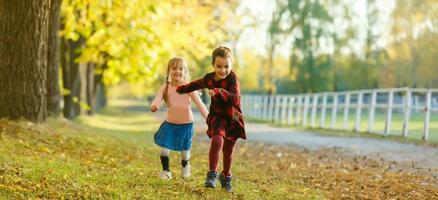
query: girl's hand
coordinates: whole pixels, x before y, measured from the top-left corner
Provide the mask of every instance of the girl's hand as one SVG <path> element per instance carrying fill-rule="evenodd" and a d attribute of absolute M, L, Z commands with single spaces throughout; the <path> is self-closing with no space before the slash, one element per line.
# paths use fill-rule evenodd
<path fill-rule="evenodd" d="M 150 110 L 152 112 L 156 112 L 158 109 L 156 105 L 151 105 Z"/>
<path fill-rule="evenodd" d="M 212 96 L 216 95 L 216 93 L 213 89 L 209 89 L 209 95 Z"/>

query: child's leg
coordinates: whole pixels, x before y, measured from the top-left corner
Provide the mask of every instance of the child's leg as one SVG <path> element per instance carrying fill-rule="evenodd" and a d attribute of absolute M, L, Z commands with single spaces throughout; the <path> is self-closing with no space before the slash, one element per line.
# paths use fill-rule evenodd
<path fill-rule="evenodd" d="M 215 172 L 217 169 L 217 167 L 219 159 L 219 155 L 220 151 L 222 148 L 224 141 L 223 137 L 220 135 L 213 135 L 213 136 L 211 139 L 211 144 L 209 154 L 209 170 Z"/>
<path fill-rule="evenodd" d="M 236 143 L 236 140 L 225 139 L 222 151 L 223 151 L 223 169 L 222 174 L 225 176 L 230 176 L 231 174 L 231 166 L 233 158 L 233 153 L 234 147 Z"/>
<path fill-rule="evenodd" d="M 181 163 L 182 167 L 181 172 L 181 177 L 184 178 L 189 178 L 191 175 L 190 169 L 191 167 L 189 164 L 190 154 L 190 150 L 186 150 L 188 151 L 181 151 Z"/>
<path fill-rule="evenodd" d="M 182 167 L 185 167 L 187 165 L 190 158 L 190 150 L 186 150 L 188 151 L 181 151 L 181 161 Z"/>
<path fill-rule="evenodd" d="M 169 156 L 170 150 L 166 148 L 162 147 L 161 150 L 160 154 L 160 158 L 163 170 L 164 171 L 170 171 L 169 168 Z"/>

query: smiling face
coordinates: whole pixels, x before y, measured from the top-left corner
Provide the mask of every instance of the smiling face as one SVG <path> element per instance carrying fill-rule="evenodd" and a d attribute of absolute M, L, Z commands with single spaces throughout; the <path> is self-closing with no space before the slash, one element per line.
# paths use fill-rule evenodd
<path fill-rule="evenodd" d="M 182 82 L 185 80 L 186 76 L 186 67 L 184 63 L 180 61 L 181 62 L 176 62 L 171 65 L 169 69 L 169 74 L 171 83 L 177 84 Z"/>
<path fill-rule="evenodd" d="M 215 79 L 218 80 L 226 78 L 230 73 L 232 69 L 232 63 L 230 58 L 226 57 L 222 57 L 218 56 L 219 57 L 216 57 L 213 64 L 215 75 Z"/>

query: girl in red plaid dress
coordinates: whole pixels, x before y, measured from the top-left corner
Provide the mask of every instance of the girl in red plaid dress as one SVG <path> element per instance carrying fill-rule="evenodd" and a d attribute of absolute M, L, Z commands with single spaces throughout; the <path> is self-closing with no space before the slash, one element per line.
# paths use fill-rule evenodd
<path fill-rule="evenodd" d="M 246 139 L 243 116 L 241 112 L 240 93 L 239 81 L 236 75 L 232 70 L 232 53 L 230 49 L 221 45 L 212 52 L 212 64 L 215 72 L 208 73 L 202 78 L 185 85 L 180 86 L 176 89 L 178 93 L 187 93 L 204 88 L 208 88 L 211 99 L 210 111 L 207 120 L 208 127 L 207 134 L 211 140 L 211 144 L 209 154 L 209 169 L 204 187 L 216 188 L 215 181 L 217 177 L 217 167 L 221 148 L 223 153 L 223 169 L 219 176 L 219 178 L 222 188 L 225 188 L 228 192 L 232 192 L 231 183 L 231 167 L 234 147 L 238 138 Z"/>

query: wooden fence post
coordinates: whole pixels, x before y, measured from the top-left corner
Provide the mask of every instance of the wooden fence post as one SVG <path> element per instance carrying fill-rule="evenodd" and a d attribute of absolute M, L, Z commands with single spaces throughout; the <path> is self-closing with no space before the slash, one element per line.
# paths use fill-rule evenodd
<path fill-rule="evenodd" d="M 268 114 L 269 104 L 269 100 L 270 96 L 268 95 L 264 95 L 263 108 L 263 120 L 267 121 L 268 119 Z"/>
<path fill-rule="evenodd" d="M 321 112 L 320 124 L 320 128 L 325 128 L 325 118 L 326 114 L 327 98 L 327 93 L 324 93 L 323 96 Z"/>
<path fill-rule="evenodd" d="M 275 102 L 274 103 L 275 99 L 275 96 L 271 95 L 269 98 L 268 116 L 268 121 L 271 122 L 272 122 L 273 118 L 273 113 Z"/>
<path fill-rule="evenodd" d="M 428 140 L 429 136 L 430 121 L 431 107 L 432 90 L 429 89 L 426 94 L 425 111 L 425 117 L 423 133 L 423 140 Z"/>
<path fill-rule="evenodd" d="M 304 106 L 303 113 L 302 124 L 304 127 L 307 126 L 307 120 L 308 112 L 310 97 L 309 95 L 306 95 L 304 101 Z"/>
<path fill-rule="evenodd" d="M 354 131 L 359 132 L 360 130 L 361 116 L 362 102 L 363 96 L 363 92 L 359 92 L 358 94 L 358 98 L 356 108 L 356 118 Z"/>
<path fill-rule="evenodd" d="M 263 103 L 263 96 L 259 95 L 257 99 L 258 104 L 258 108 L 257 117 L 258 119 L 262 119 Z"/>
<path fill-rule="evenodd" d="M 315 127 L 316 125 L 316 116 L 317 112 L 318 98 L 318 94 L 314 94 L 313 97 L 312 111 L 311 114 L 311 127 Z"/>
<path fill-rule="evenodd" d="M 391 131 L 392 112 L 393 102 L 394 90 L 390 90 L 388 96 L 387 110 L 385 124 L 384 134 L 387 135 L 389 135 Z"/>
<path fill-rule="evenodd" d="M 374 126 L 375 111 L 377 95 L 377 91 L 375 90 L 373 90 L 372 93 L 370 105 L 369 111 L 368 126 L 368 132 L 373 132 Z"/>
<path fill-rule="evenodd" d="M 275 101 L 274 110 L 274 118 L 273 116 L 274 123 L 278 123 L 279 121 L 279 117 L 280 105 L 281 105 L 280 103 L 281 97 L 280 95 L 276 95 L 275 98 L 274 103 Z"/>
<path fill-rule="evenodd" d="M 350 93 L 347 93 L 345 98 L 344 107 L 344 114 L 343 125 L 343 129 L 348 130 L 349 115 L 350 99 Z"/>
<path fill-rule="evenodd" d="M 292 125 L 293 121 L 292 122 L 293 112 L 295 100 L 295 97 L 294 96 L 290 96 L 289 99 L 288 113 L 287 122 L 288 125 Z"/>
<path fill-rule="evenodd" d="M 336 128 L 335 127 L 337 117 L 337 113 L 338 99 L 338 94 L 336 93 L 334 93 L 332 107 L 332 113 L 330 127 L 332 129 Z"/>
<path fill-rule="evenodd" d="M 411 92 L 409 88 L 406 91 L 406 95 L 404 99 L 404 105 L 403 114 L 404 112 L 403 128 L 402 133 L 403 137 L 407 137 L 408 136 L 409 128 L 410 115 L 411 105 Z"/>
<path fill-rule="evenodd" d="M 287 100 L 288 100 L 287 96 L 283 96 L 282 103 L 281 115 L 281 119 L 280 123 L 283 124 L 287 123 L 286 122 L 286 118 L 287 106 Z"/>
<path fill-rule="evenodd" d="M 302 96 L 298 95 L 300 96 L 297 96 L 297 106 L 295 114 L 296 114 L 295 117 L 295 125 L 298 126 L 300 125 L 300 119 L 302 104 Z"/>
<path fill-rule="evenodd" d="M 246 114 L 251 117 L 253 117 L 253 110 L 252 112 L 253 108 L 252 110 L 253 106 L 253 103 L 252 96 L 247 96 L 245 104 L 246 104 Z"/>

